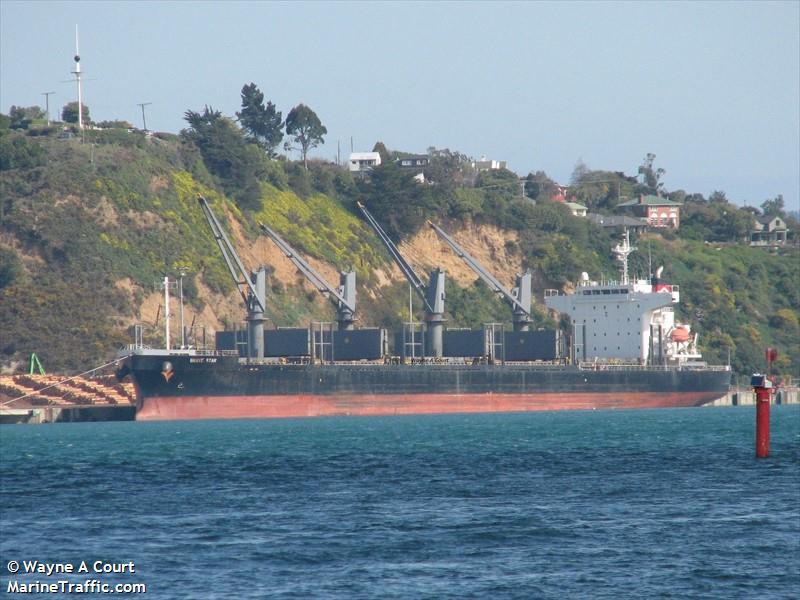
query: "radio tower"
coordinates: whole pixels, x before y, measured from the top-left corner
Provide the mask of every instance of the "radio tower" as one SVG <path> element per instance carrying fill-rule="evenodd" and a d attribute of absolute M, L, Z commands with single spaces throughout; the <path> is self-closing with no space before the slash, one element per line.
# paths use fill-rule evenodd
<path fill-rule="evenodd" d="M 76 49 L 74 58 L 75 64 L 75 69 L 71 73 L 75 75 L 76 83 L 77 83 L 78 121 L 79 129 L 83 131 L 82 108 L 82 96 L 81 71 L 79 50 L 78 27 L 76 24 Z"/>

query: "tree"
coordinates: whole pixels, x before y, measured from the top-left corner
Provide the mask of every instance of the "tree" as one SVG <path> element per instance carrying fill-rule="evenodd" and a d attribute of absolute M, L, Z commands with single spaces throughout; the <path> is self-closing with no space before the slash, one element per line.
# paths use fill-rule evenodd
<path fill-rule="evenodd" d="M 245 140 L 242 132 L 230 118 L 225 117 L 218 111 L 206 105 L 203 112 L 186 111 L 184 119 L 189 123 L 190 128 L 181 132 L 182 138 L 198 147 L 207 170 L 218 178 L 226 192 L 235 196 L 238 205 L 242 208 L 256 210 L 261 209 L 261 202 L 258 182 L 266 172 L 266 160 L 262 151 Z"/>
<path fill-rule="evenodd" d="M 109 129 L 123 129 L 130 130 L 134 129 L 134 125 L 125 120 L 104 120 L 96 124 L 98 128 Z"/>
<path fill-rule="evenodd" d="M 784 216 L 784 200 L 782 195 L 778 195 L 776 198 L 767 200 L 761 204 L 761 208 L 765 216 Z"/>
<path fill-rule="evenodd" d="M 74 101 L 65 105 L 62 110 L 62 121 L 69 123 L 78 123 L 78 103 Z M 82 120 L 84 124 L 90 122 L 89 109 L 86 104 L 82 104 Z"/>
<path fill-rule="evenodd" d="M 474 173 L 470 166 L 471 160 L 468 156 L 457 151 L 452 151 L 447 148 L 439 149 L 432 147 L 428 147 L 427 152 L 429 159 L 429 165 L 424 171 L 426 179 L 439 185 L 460 186 L 474 183 Z"/>
<path fill-rule="evenodd" d="M 396 240 L 406 235 L 414 233 L 425 224 L 426 219 L 433 217 L 441 207 L 434 203 L 429 187 L 420 185 L 415 181 L 413 173 L 402 169 L 394 162 L 375 167 L 371 172 L 370 179 L 362 181 L 361 194 L 364 203 L 390 236 Z"/>
<path fill-rule="evenodd" d="M 378 140 L 375 144 L 371 152 L 378 152 L 381 158 L 381 163 L 386 164 L 391 161 L 391 157 L 389 152 L 384 143 Z"/>
<path fill-rule="evenodd" d="M 16 252 L 11 248 L 0 246 L 0 289 L 11 285 L 23 271 L 22 264 Z"/>
<path fill-rule="evenodd" d="M 613 172 L 592 170 L 580 159 L 576 164 L 571 176 L 569 192 L 569 196 L 579 203 L 584 205 L 591 210 L 602 208 L 610 209 L 618 204 L 621 190 L 622 178 Z"/>
<path fill-rule="evenodd" d="M 753 219 L 749 212 L 738 208 L 732 204 L 728 204 L 719 216 L 716 231 L 720 239 L 733 241 L 746 240 L 753 224 Z"/>
<path fill-rule="evenodd" d="M 725 192 L 720 190 L 714 190 L 707 201 L 711 204 L 727 204 L 728 200 Z"/>
<path fill-rule="evenodd" d="M 46 162 L 45 157 L 46 153 L 41 145 L 28 141 L 25 134 L 14 134 L 4 135 L 0 136 L 0 172 L 12 169 L 30 169 L 42 165 Z M 0 221 L 2 221 L 3 206 L 0 201 Z"/>
<path fill-rule="evenodd" d="M 324 144 L 323 136 L 327 134 L 327 130 L 313 110 L 301 103 L 290 111 L 286 119 L 286 133 L 293 137 L 294 141 L 298 144 L 302 154 L 304 165 L 307 170 L 307 155 L 309 150 L 316 147 L 320 144 Z M 286 149 L 292 149 L 287 141 Z"/>
<path fill-rule="evenodd" d="M 23 107 L 11 106 L 9 113 L 11 129 L 27 129 L 33 120 L 46 118 L 45 112 L 38 106 Z"/>
<path fill-rule="evenodd" d="M 184 119 L 189 123 L 191 130 L 185 133 L 195 141 L 200 141 L 207 137 L 216 122 L 222 118 L 222 113 L 206 105 L 203 112 L 199 113 L 194 111 L 188 110 L 184 113 Z"/>
<path fill-rule="evenodd" d="M 545 172 L 540 170 L 535 173 L 531 172 L 527 175 L 525 182 L 525 195 L 534 200 L 544 200 L 549 199 L 556 191 L 557 185 Z"/>
<path fill-rule="evenodd" d="M 241 92 L 242 110 L 236 113 L 237 119 L 246 133 L 249 141 L 257 144 L 264 149 L 269 157 L 273 158 L 277 155 L 275 150 L 283 138 L 282 129 L 284 125 L 281 112 L 276 110 L 275 106 L 270 100 L 264 105 L 264 95 L 253 82 L 243 86 Z"/>
<path fill-rule="evenodd" d="M 649 193 L 659 194 L 663 189 L 664 185 L 660 178 L 667 172 L 662 168 L 654 169 L 654 160 L 657 156 L 652 153 L 648 153 L 643 162 L 639 167 L 638 172 L 643 178 L 643 184 Z"/>
<path fill-rule="evenodd" d="M 576 164 L 574 168 L 570 179 L 570 183 L 574 185 L 580 183 L 590 175 L 591 171 L 588 166 L 584 163 L 582 159 L 579 159 Z"/>

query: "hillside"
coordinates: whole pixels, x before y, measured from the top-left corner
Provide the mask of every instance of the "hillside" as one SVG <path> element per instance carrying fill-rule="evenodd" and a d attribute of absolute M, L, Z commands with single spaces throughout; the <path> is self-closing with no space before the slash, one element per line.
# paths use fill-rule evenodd
<path fill-rule="evenodd" d="M 198 150 L 177 136 L 147 136 L 122 130 L 94 131 L 87 142 L 6 130 L 0 134 L 2 201 L 0 208 L 0 365 L 5 372 L 20 370 L 31 352 L 36 352 L 50 371 L 76 372 L 104 362 L 132 338 L 132 325 L 143 324 L 150 344 L 162 344 L 163 293 L 156 288 L 165 275 L 184 273 L 185 321 L 197 338 L 242 323 L 242 304 L 198 206 L 196 196 L 205 195 L 228 232 L 246 266 L 268 265 L 268 326 L 287 326 L 332 319 L 333 309 L 297 272 L 271 241 L 258 233 L 257 221 L 267 223 L 294 245 L 332 283 L 338 282 L 337 270 L 352 267 L 357 270 L 360 326 L 394 326 L 407 317 L 409 289 L 378 240 L 353 207 L 356 199 L 366 202 L 420 272 L 439 265 L 448 271 L 448 326 L 475 326 L 492 321 L 511 322 L 511 313 L 423 223 L 432 217 L 508 285 L 523 268 L 533 269 L 539 325 L 554 325 L 557 315 L 548 315 L 542 306 L 543 288 L 569 285 L 585 270 L 597 277 L 617 272 L 609 250 L 613 241 L 606 232 L 550 202 L 531 203 L 490 186 L 442 183 L 422 187 L 389 168 L 376 172 L 371 182 L 357 181 L 336 165 L 311 164 L 309 170 L 282 160 L 269 161 L 245 194 L 209 170 Z M 779 370 L 796 375 L 800 358 L 798 317 L 800 269 L 796 248 L 781 256 L 735 244 L 721 244 L 649 234 L 637 242 L 642 251 L 633 262 L 639 273 L 646 273 L 648 247 L 655 263 L 666 265 L 665 276 L 682 287 L 682 316 L 695 322 L 708 360 L 725 363 L 730 349 L 733 366 L 744 374 L 762 368 L 761 347 L 774 344 L 779 350 Z"/>

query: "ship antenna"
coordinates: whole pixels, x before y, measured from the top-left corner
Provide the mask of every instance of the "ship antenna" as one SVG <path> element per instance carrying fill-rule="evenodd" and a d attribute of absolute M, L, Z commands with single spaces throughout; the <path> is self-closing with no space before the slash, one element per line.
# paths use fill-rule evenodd
<path fill-rule="evenodd" d="M 626 227 L 622 242 L 614 247 L 613 250 L 617 257 L 622 263 L 621 273 L 622 277 L 622 284 L 625 285 L 629 283 L 628 262 L 628 257 L 636 248 L 631 246 L 630 243 L 629 231 Z"/>

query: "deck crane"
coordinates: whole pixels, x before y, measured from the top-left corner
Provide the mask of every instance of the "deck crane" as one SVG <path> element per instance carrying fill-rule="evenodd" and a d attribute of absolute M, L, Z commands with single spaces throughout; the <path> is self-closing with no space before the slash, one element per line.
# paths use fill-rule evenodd
<path fill-rule="evenodd" d="M 356 202 L 359 208 L 375 231 L 408 281 L 422 299 L 425 312 L 425 320 L 428 325 L 428 338 L 427 345 L 434 357 L 439 358 L 443 357 L 443 331 L 445 304 L 445 272 L 438 267 L 431 272 L 429 282 L 426 286 L 410 265 L 402 256 L 396 246 L 362 203 Z"/>
<path fill-rule="evenodd" d="M 501 295 L 510 305 L 513 311 L 513 325 L 514 331 L 527 331 L 532 320 L 531 309 L 531 272 L 527 271 L 516 276 L 516 286 L 510 291 L 503 287 L 501 283 L 451 237 L 437 225 L 428 220 L 429 225 L 480 278 L 489 286 L 491 290 Z"/>
<path fill-rule="evenodd" d="M 259 226 L 264 234 L 268 236 L 279 248 L 284 254 L 306 277 L 314 286 L 335 305 L 337 313 L 337 321 L 339 330 L 350 330 L 354 328 L 356 305 L 355 271 L 340 272 L 340 284 L 337 289 L 332 286 L 315 270 L 286 242 L 273 230 L 259 222 Z"/>
<path fill-rule="evenodd" d="M 248 336 L 248 358 L 264 358 L 264 327 L 266 304 L 266 269 L 262 266 L 256 272 L 248 273 L 225 232 L 204 197 L 198 195 L 198 201 L 221 252 L 224 260 L 241 296 L 247 310 Z"/>

